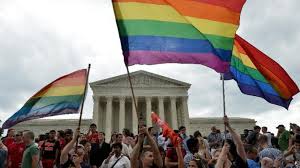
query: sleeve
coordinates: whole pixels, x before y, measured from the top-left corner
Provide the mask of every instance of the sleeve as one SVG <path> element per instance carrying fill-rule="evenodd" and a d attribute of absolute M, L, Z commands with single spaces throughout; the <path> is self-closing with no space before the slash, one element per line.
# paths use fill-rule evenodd
<path fill-rule="evenodd" d="M 129 159 L 127 157 L 123 157 L 126 158 L 125 163 L 124 167 L 125 165 L 125 168 L 131 168 L 131 164 Z"/>
<path fill-rule="evenodd" d="M 105 164 L 105 159 L 100 167 L 101 168 L 108 168 L 108 164 Z"/>
<path fill-rule="evenodd" d="M 39 154 L 39 150 L 37 146 L 36 146 L 32 148 L 31 148 L 30 152 L 31 156 L 38 155 Z"/>

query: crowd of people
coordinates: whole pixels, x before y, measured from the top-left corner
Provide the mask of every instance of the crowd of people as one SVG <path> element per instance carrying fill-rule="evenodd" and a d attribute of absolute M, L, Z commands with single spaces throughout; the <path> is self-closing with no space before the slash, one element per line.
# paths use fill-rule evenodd
<path fill-rule="evenodd" d="M 35 137 L 34 133 L 28 130 L 17 132 L 13 129 L 9 129 L 6 136 L 0 142 L 0 168 L 109 168 L 296 168 L 300 167 L 300 127 L 293 123 L 288 131 L 282 124 L 277 127 L 278 131 L 277 135 L 270 133 L 266 127 L 255 126 L 252 130 L 244 130 L 244 134 L 239 134 L 232 128 L 228 118 L 224 116 L 224 123 L 227 129 L 223 133 L 213 126 L 209 135 L 205 138 L 198 130 L 192 135 L 187 135 L 187 129 L 183 126 L 174 131 L 177 135 L 175 145 L 171 137 L 166 137 L 161 133 L 157 133 L 157 129 L 150 127 L 140 126 L 138 135 L 133 135 L 128 129 L 124 129 L 122 133 L 113 132 L 111 137 L 106 137 L 104 132 L 98 132 L 96 124 L 91 124 L 88 133 L 81 133 L 79 129 L 75 130 L 68 129 L 63 131 L 52 130 L 45 134 Z"/>

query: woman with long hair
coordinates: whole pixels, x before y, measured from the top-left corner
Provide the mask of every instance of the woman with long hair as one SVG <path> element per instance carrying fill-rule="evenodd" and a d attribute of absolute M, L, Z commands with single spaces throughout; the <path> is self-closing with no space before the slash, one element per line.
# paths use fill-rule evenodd
<path fill-rule="evenodd" d="M 209 162 L 211 159 L 212 158 L 210 152 L 209 154 L 209 149 L 207 140 L 203 138 L 200 132 L 198 131 L 197 130 L 194 134 L 194 137 L 198 139 L 199 143 L 199 149 L 198 154 L 201 158 L 207 162 Z"/>

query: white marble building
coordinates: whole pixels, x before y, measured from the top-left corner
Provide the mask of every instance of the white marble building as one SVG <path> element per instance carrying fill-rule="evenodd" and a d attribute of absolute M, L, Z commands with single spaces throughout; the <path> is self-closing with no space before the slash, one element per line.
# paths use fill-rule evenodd
<path fill-rule="evenodd" d="M 128 128 L 136 134 L 137 132 L 138 122 L 137 118 L 139 117 L 143 124 L 150 126 L 152 125 L 150 114 L 153 111 L 157 113 L 160 117 L 168 122 L 170 126 L 177 130 L 180 125 L 186 126 L 189 134 L 190 134 L 199 129 L 204 135 L 208 135 L 212 126 L 216 126 L 221 130 L 225 129 L 221 118 L 190 118 L 188 108 L 188 91 L 191 85 L 187 83 L 148 72 L 144 71 L 136 71 L 131 74 L 134 90 L 138 104 L 138 117 L 135 110 L 130 88 L 127 74 L 114 77 L 90 83 L 93 93 L 94 106 L 93 113 L 93 119 L 83 120 L 82 126 L 84 133 L 88 128 L 89 124 L 93 122 L 97 124 L 99 131 L 103 131 L 106 133 L 106 137 L 110 137 L 111 133 L 115 131 L 120 132 L 124 128 Z M 59 130 L 69 128 L 76 129 L 77 120 L 33 120 L 16 125 L 15 128 L 18 130 L 30 129 L 38 134 L 43 133 L 52 129 Z M 243 133 L 243 129 L 252 129 L 256 122 L 255 120 L 243 118 L 231 118 L 232 125 L 239 133 Z"/>

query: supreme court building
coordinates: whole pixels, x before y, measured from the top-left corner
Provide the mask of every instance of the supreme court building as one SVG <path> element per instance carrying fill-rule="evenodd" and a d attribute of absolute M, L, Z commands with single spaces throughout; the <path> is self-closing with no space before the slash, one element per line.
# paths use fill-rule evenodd
<path fill-rule="evenodd" d="M 137 133 L 138 123 L 137 117 L 139 117 L 142 122 L 148 126 L 152 126 L 152 122 L 150 116 L 152 111 L 157 113 L 161 118 L 169 123 L 172 128 L 176 129 L 180 126 L 183 125 L 189 128 L 188 96 L 188 91 L 191 85 L 187 83 L 144 71 L 138 71 L 131 73 L 131 77 L 137 104 L 138 116 L 136 112 L 127 74 L 122 75 L 94 82 L 90 83 L 93 93 L 94 106 L 93 115 L 93 121 L 97 124 L 99 129 L 103 128 L 103 130 L 108 135 L 115 131 L 121 133 L 123 128 L 128 128 L 135 134 Z"/>

